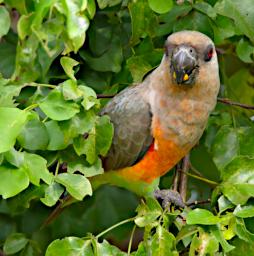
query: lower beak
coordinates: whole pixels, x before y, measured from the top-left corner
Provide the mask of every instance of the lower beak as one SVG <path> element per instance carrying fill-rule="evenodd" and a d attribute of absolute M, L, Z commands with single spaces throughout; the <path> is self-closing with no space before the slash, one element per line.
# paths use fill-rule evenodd
<path fill-rule="evenodd" d="M 191 53 L 189 47 L 183 46 L 181 49 L 181 47 L 175 50 L 177 51 L 173 52 L 172 59 L 173 78 L 174 78 L 177 84 L 181 84 L 188 83 L 190 76 L 190 75 L 195 68 L 197 64 L 196 55 L 195 57 L 194 49 L 191 48 Z"/>

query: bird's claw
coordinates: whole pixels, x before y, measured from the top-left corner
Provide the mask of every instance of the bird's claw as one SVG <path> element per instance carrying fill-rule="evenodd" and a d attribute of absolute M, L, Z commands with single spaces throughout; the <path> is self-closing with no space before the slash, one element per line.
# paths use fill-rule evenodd
<path fill-rule="evenodd" d="M 164 189 L 162 190 L 155 190 L 154 195 L 156 199 L 158 199 L 162 200 L 162 206 L 164 209 L 167 208 L 170 203 L 172 203 L 177 206 L 183 208 L 185 207 L 185 205 L 181 196 L 178 192 L 173 190 L 168 189 Z"/>

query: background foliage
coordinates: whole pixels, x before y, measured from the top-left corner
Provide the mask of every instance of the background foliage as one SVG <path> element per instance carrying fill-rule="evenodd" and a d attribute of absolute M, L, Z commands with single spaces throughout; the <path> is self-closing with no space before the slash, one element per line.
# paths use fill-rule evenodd
<path fill-rule="evenodd" d="M 144 202 L 129 192 L 118 188 L 104 186 L 93 194 L 88 177 L 103 173 L 99 156 L 105 155 L 110 146 L 113 130 L 108 118 L 96 116 L 106 100 L 98 100 L 96 94 L 113 94 L 134 82 L 140 82 L 146 74 L 157 66 L 162 58 L 164 41 L 170 33 L 185 29 L 201 31 L 213 39 L 219 51 L 221 86 L 220 96 L 244 103 L 254 104 L 254 84 L 253 60 L 254 46 L 254 17 L 253 0 L 212 0 L 177 3 L 172 0 L 72 0 L 40 0 L 0 0 L 0 71 L 2 75 L 0 81 L 0 196 L 0 227 L 1 255 L 136 255 L 228 255 L 253 254 L 254 245 L 254 128 L 252 112 L 218 103 L 199 145 L 191 151 L 192 168 L 204 181 L 190 176 L 188 186 L 189 202 L 211 198 L 211 204 L 179 209 L 172 207 L 167 211 L 162 210 L 159 204 L 151 198 Z M 76 199 L 85 201 L 71 205 L 50 226 L 39 228 L 62 196 L 65 190 Z M 161 179 L 161 187 L 170 187 L 173 171 Z M 111 226 L 120 221 L 119 225 Z"/>

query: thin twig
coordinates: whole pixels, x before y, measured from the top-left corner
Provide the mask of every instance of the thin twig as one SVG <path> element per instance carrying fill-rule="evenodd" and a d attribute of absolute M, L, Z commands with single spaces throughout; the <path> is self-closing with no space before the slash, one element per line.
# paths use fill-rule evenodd
<path fill-rule="evenodd" d="M 182 198 L 185 203 L 186 201 L 187 190 L 187 186 L 188 176 L 187 175 L 189 170 L 190 164 L 190 158 L 189 154 L 184 157 L 182 165 L 182 170 L 180 178 L 179 191 Z"/>
<path fill-rule="evenodd" d="M 130 256 L 131 254 L 132 244 L 134 235 L 136 228 L 136 224 L 134 224 L 134 226 L 132 230 L 129 242 L 127 255 Z"/>
<path fill-rule="evenodd" d="M 245 109 L 254 110 L 254 105 L 252 105 L 236 102 L 226 98 L 222 98 L 218 97 L 217 100 L 218 102 L 228 105 L 240 107 Z M 105 99 L 112 98 L 117 94 L 108 94 L 110 95 L 102 94 L 97 94 L 97 98 L 100 99 Z"/>
<path fill-rule="evenodd" d="M 112 98 L 117 94 L 111 94 L 107 95 L 101 94 L 97 94 L 97 99 L 103 99 Z"/>
<path fill-rule="evenodd" d="M 188 172 L 185 174 L 191 177 L 199 180 L 209 184 L 214 187 L 215 186 L 219 185 L 218 184 L 217 182 L 213 181 L 210 180 L 199 176 L 194 174 L 192 174 Z M 178 171 L 182 172 L 184 171 L 180 170 Z"/>
<path fill-rule="evenodd" d="M 190 206 L 188 207 L 196 205 L 207 204 L 211 202 L 211 199 L 206 199 L 208 200 L 195 201 L 187 204 L 187 206 Z"/>
<path fill-rule="evenodd" d="M 234 106 L 240 107 L 245 109 L 254 110 L 254 106 L 252 105 L 250 105 L 242 103 L 232 101 L 226 98 L 217 98 L 217 101 L 221 103 L 229 105 Z"/>
<path fill-rule="evenodd" d="M 135 220 L 135 217 L 134 217 L 127 219 L 115 224 L 116 225 L 114 225 L 103 231 L 96 236 L 96 240 L 97 239 L 104 235 L 110 231 L 118 227 L 119 226 L 120 226 L 126 223 L 131 222 Z"/>
<path fill-rule="evenodd" d="M 175 173 L 174 174 L 173 183 L 173 187 L 172 187 L 174 191 L 178 191 L 178 186 L 180 173 L 179 170 L 181 170 L 181 165 L 179 162 L 176 167 Z"/>

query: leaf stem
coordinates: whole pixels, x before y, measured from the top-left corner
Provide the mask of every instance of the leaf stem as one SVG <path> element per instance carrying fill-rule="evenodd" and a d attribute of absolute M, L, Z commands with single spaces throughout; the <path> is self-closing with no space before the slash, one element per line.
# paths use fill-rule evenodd
<path fill-rule="evenodd" d="M 219 184 L 217 182 L 213 181 L 210 180 L 203 177 L 201 177 L 197 175 L 189 173 L 187 173 L 185 174 L 191 177 L 202 181 L 205 182 L 214 186 L 216 186 Z M 180 170 L 178 171 L 182 172 L 184 171 Z"/>
<path fill-rule="evenodd" d="M 136 224 L 134 224 L 131 234 L 129 242 L 127 256 L 128 256 L 132 255 L 130 254 L 131 252 L 132 244 L 134 235 L 136 228 Z"/>
<path fill-rule="evenodd" d="M 55 171 L 55 176 L 59 175 L 58 174 L 59 169 L 60 165 L 60 161 L 57 161 L 57 163 Z"/>
<path fill-rule="evenodd" d="M 135 220 L 135 217 L 133 217 L 128 219 L 127 219 L 115 224 L 116 225 L 114 225 L 103 231 L 96 236 L 96 240 L 97 239 L 110 231 L 118 227 L 119 226 L 120 226 L 126 223 L 131 222 Z"/>
<path fill-rule="evenodd" d="M 33 82 L 29 83 L 25 83 L 24 86 L 37 87 L 45 87 L 54 89 L 58 86 L 55 85 L 47 84 L 38 83 Z"/>
<path fill-rule="evenodd" d="M 33 104 L 25 108 L 24 111 L 28 111 L 32 110 L 40 105 L 36 103 Z"/>

